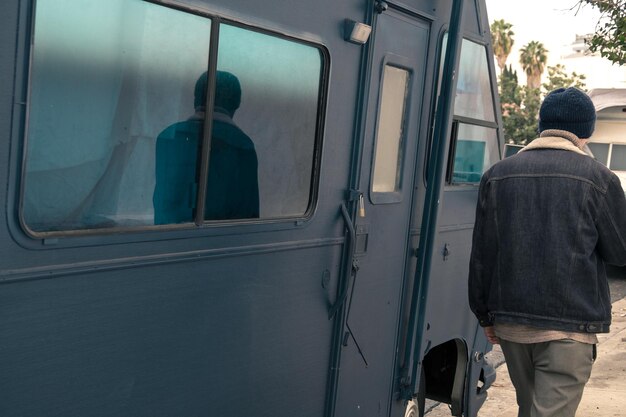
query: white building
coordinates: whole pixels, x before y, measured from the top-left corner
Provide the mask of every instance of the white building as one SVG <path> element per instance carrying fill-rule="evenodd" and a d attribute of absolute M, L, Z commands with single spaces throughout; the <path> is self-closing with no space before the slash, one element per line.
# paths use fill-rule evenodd
<path fill-rule="evenodd" d="M 584 41 L 589 35 L 576 35 L 572 44 L 565 48 L 560 57 L 559 63 L 563 65 L 568 74 L 574 72 L 585 75 L 586 79 L 585 82 L 587 90 L 602 88 L 626 88 L 626 65 L 620 66 L 613 64 L 607 59 L 602 57 L 598 54 L 592 54 L 588 51 L 588 47 Z"/>
<path fill-rule="evenodd" d="M 594 132 L 590 139 L 588 145 L 595 158 L 607 166 L 617 174 L 621 181 L 623 187 L 626 193 L 626 89 L 620 89 L 611 88 L 607 89 L 594 89 L 589 92 L 597 113 L 597 118 Z"/>

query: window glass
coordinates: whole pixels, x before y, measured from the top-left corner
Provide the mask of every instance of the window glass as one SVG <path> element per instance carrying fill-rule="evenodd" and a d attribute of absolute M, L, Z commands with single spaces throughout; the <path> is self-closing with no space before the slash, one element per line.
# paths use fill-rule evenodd
<path fill-rule="evenodd" d="M 221 152 L 210 163 L 225 165 L 237 160 L 238 170 L 221 170 L 221 176 L 237 177 L 238 186 L 234 187 L 235 180 L 223 181 L 209 175 L 206 218 L 211 221 L 215 216 L 217 207 L 210 200 L 212 196 L 230 194 L 228 205 L 246 207 L 242 215 L 252 215 L 256 203 L 260 217 L 269 218 L 304 215 L 311 202 L 313 168 L 322 66 L 322 55 L 317 48 L 307 45 L 230 25 L 222 24 L 220 28 L 217 69 L 230 81 L 222 83 L 218 74 L 216 89 L 216 106 L 213 121 L 213 153 Z M 228 143 L 238 148 L 236 156 L 222 146 Z M 258 162 L 258 192 L 253 166 Z M 237 188 L 238 197 L 233 195 L 233 188 Z M 224 92 L 226 86 L 232 87 Z"/>
<path fill-rule="evenodd" d="M 609 168 L 613 170 L 626 171 L 626 145 L 612 144 L 611 159 Z"/>
<path fill-rule="evenodd" d="M 454 156 L 452 179 L 451 183 L 479 183 L 482 175 L 486 170 L 499 159 L 499 153 L 497 144 L 496 129 L 462 123 L 459 123 L 457 133 L 456 148 Z"/>
<path fill-rule="evenodd" d="M 155 139 L 170 120 L 186 119 L 194 114 L 193 95 L 197 74 L 206 70 L 211 21 L 207 19 L 141 1 L 131 0 L 38 0 L 35 23 L 25 175 L 23 197 L 23 219 L 30 229 L 35 232 L 153 224 L 153 192 L 155 184 Z M 193 198 L 191 186 L 171 198 L 183 199 L 190 205 Z M 173 32 L 172 27 L 186 28 Z"/>
<path fill-rule="evenodd" d="M 315 47 L 226 24 L 221 24 L 216 77 L 208 78 L 211 20 L 140 0 L 37 0 L 34 33 L 26 152 L 21 207 L 24 222 L 33 232 L 45 232 L 194 222 L 197 213 L 202 155 L 209 155 L 204 218 L 211 220 L 270 218 L 304 215 L 310 205 L 322 66 L 322 53 Z M 204 119 L 211 114 L 210 149 L 203 150 Z M 207 91 L 214 97 L 216 108 L 206 111 Z"/>
<path fill-rule="evenodd" d="M 467 183 L 472 184 L 478 184 L 483 173 L 500 158 L 497 134 L 495 126 L 494 99 L 493 100 L 486 49 L 483 45 L 464 39 L 461 45 L 458 80 L 454 106 L 455 128 L 452 132 L 452 149 L 449 156 L 454 159 L 449 164 L 450 170 L 447 177 L 449 182 L 455 184 Z M 505 149 L 506 155 L 514 154 L 517 149 Z M 488 128 L 479 124 L 494 125 Z M 445 46 L 442 51 L 445 55 Z M 444 44 L 447 40 L 445 35 Z"/>
<path fill-rule="evenodd" d="M 588 146 L 592 153 L 595 159 L 607 166 L 608 161 L 609 149 L 609 143 L 588 143 Z"/>
<path fill-rule="evenodd" d="M 510 144 L 506 144 L 504 147 L 504 153 L 503 158 L 506 158 L 514 155 L 518 153 L 524 146 L 520 145 Z"/>
<path fill-rule="evenodd" d="M 397 191 L 400 186 L 400 169 L 402 164 L 403 150 L 403 137 L 407 92 L 409 81 L 409 71 L 392 66 L 386 64 L 384 72 L 376 140 L 373 188 L 373 192 L 390 192 Z"/>
<path fill-rule="evenodd" d="M 495 122 L 494 105 L 490 81 L 486 49 L 484 46 L 468 40 L 463 39 L 462 43 L 459 67 L 459 75 L 458 79 L 454 110 L 454 115 Z"/>

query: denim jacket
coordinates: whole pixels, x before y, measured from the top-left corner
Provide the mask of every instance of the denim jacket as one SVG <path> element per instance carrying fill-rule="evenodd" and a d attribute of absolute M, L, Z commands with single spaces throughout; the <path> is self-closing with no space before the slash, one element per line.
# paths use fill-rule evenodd
<path fill-rule="evenodd" d="M 489 169 L 481 179 L 474 231 L 469 278 L 469 305 L 482 326 L 490 326 L 495 322 L 516 323 L 549 329 L 593 333 L 608 332 L 611 318 L 611 304 L 605 264 L 626 265 L 626 200 L 618 177 L 603 165 L 587 155 L 574 145 L 578 139 L 568 131 L 553 130 L 547 131 L 516 155 L 501 161 Z"/>

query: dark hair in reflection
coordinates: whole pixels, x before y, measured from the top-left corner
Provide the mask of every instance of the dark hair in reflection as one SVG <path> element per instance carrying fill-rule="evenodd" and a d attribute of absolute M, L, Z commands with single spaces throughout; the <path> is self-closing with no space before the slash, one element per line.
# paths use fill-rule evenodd
<path fill-rule="evenodd" d="M 216 71 L 214 105 L 212 117 L 211 145 L 204 214 L 204 220 L 248 219 L 259 217 L 258 162 L 253 142 L 234 122 L 233 117 L 241 102 L 241 86 L 237 76 L 225 71 Z M 200 164 L 208 84 L 208 75 L 205 71 L 195 83 L 194 94 L 194 107 L 196 113 L 187 120 L 170 125 L 158 136 L 156 146 L 156 183 L 153 196 L 155 224 L 169 224 L 193 221 L 195 217 L 196 199 L 195 189 L 200 182 L 198 177 Z"/>
<path fill-rule="evenodd" d="M 237 77 L 230 72 L 222 71 L 216 71 L 216 85 L 214 106 L 224 109 L 232 116 L 239 107 L 241 102 L 241 86 Z M 194 96 L 194 108 L 198 111 L 204 111 L 206 106 L 207 78 L 208 78 L 207 71 L 200 76 L 195 85 Z"/>

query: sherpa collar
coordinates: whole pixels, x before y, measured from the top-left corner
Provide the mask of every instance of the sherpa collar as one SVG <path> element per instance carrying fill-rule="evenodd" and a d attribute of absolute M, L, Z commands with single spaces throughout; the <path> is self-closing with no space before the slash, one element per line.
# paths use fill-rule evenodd
<path fill-rule="evenodd" d="M 528 150 L 541 149 L 557 149 L 571 151 L 584 155 L 588 155 L 576 145 L 580 140 L 577 136 L 570 132 L 562 130 L 552 129 L 541 131 L 540 137 L 534 140 L 520 151 L 520 152 Z"/>

